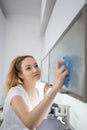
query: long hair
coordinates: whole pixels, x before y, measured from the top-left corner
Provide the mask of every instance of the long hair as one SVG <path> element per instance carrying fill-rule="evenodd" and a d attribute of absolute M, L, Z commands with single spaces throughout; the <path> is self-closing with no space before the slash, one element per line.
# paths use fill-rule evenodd
<path fill-rule="evenodd" d="M 22 85 L 23 81 L 18 75 L 19 72 L 20 74 L 21 70 L 21 63 L 25 58 L 29 57 L 34 58 L 33 56 L 29 55 L 25 55 L 23 56 L 17 56 L 12 62 L 10 66 L 9 71 L 7 75 L 6 81 L 5 92 L 5 97 L 6 97 L 8 92 L 10 88 L 17 86 L 16 85 L 21 83 Z"/>

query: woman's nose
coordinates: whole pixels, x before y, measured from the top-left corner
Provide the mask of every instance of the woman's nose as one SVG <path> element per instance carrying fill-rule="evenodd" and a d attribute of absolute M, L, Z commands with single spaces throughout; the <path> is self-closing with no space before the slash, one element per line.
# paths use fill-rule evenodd
<path fill-rule="evenodd" d="M 34 67 L 33 70 L 33 72 L 36 72 L 37 70 L 38 69 Z"/>

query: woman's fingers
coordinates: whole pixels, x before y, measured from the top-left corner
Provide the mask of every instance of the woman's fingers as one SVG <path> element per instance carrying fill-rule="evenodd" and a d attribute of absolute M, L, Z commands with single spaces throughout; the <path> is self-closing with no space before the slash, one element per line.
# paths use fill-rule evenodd
<path fill-rule="evenodd" d="M 56 71 L 55 76 L 57 77 L 54 77 L 62 80 L 64 80 L 65 76 L 69 75 L 68 74 L 68 70 L 64 62 L 62 61 L 58 61 L 56 65 Z"/>
<path fill-rule="evenodd" d="M 65 65 L 65 62 L 61 61 L 58 61 L 56 64 L 56 69 L 60 68 L 62 66 L 60 65 Z"/>
<path fill-rule="evenodd" d="M 54 80 L 54 84 L 53 85 L 55 90 L 56 88 L 57 92 L 58 90 L 59 92 L 62 87 L 64 82 L 64 78 L 68 75 L 68 70 L 65 64 L 66 63 L 62 61 L 58 61 L 56 65 L 56 68 Z"/>
<path fill-rule="evenodd" d="M 68 73 L 67 67 L 66 68 L 65 62 L 61 61 L 58 61 L 56 65 L 56 70 L 58 73 L 59 76 L 62 72 L 66 71 L 67 71 L 67 72 L 65 72 L 65 74 Z"/>

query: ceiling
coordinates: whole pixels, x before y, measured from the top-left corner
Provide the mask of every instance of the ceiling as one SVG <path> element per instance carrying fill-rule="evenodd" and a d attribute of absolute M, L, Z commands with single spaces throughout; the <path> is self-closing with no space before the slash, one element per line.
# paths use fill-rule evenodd
<path fill-rule="evenodd" d="M 3 11 L 6 16 L 9 15 L 27 15 L 36 16 L 40 16 L 41 10 L 41 0 L 0 0 L 0 5 Z"/>

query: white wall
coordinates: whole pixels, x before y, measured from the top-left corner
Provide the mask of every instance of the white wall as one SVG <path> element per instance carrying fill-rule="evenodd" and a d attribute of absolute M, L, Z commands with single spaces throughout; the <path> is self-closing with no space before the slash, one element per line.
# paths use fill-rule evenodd
<path fill-rule="evenodd" d="M 38 63 L 40 64 L 41 58 L 41 41 L 39 35 L 39 18 L 35 17 L 21 16 L 14 15 L 16 16 L 8 16 L 6 20 L 6 35 L 5 44 L 6 42 L 5 51 L 5 58 L 6 56 L 5 63 L 5 74 L 8 71 L 9 65 L 12 60 L 15 56 L 28 54 L 32 55 L 36 58 Z"/>
<path fill-rule="evenodd" d="M 43 53 L 43 57 L 47 54 L 59 38 L 71 22 L 73 19 L 83 6 L 85 2 L 85 0 L 57 0 L 53 11 L 51 17 L 45 34 L 43 38 L 43 46 L 44 50 Z M 87 116 L 87 103 L 82 102 L 76 99 L 65 94 L 58 94 L 55 99 L 54 101 L 55 101 L 59 104 L 63 104 L 72 106 L 70 108 L 70 122 L 73 127 L 77 130 L 81 130 L 85 129 L 86 130 L 87 128 L 87 122 L 86 124 Z"/>
<path fill-rule="evenodd" d="M 3 79 L 4 67 L 4 50 L 5 42 L 4 44 L 5 34 L 5 18 L 1 9 L 0 10 L 0 106 L 2 103 L 2 94 L 3 84 L 4 86 L 3 82 L 4 78 Z"/>
<path fill-rule="evenodd" d="M 0 88 L 1 86 L 0 95 L 0 101 L 2 104 L 3 100 L 3 92 L 2 92 L 5 85 L 5 81 L 10 64 L 13 59 L 14 58 L 19 55 L 33 55 L 37 61 L 40 67 L 41 63 L 41 41 L 39 33 L 40 29 L 40 19 L 39 17 L 31 16 L 30 17 L 21 15 L 10 15 L 5 19 L 6 23 L 6 28 L 5 33 L 6 35 L 4 39 L 5 40 L 5 44 L 4 45 L 0 36 L 0 57 L 1 55 L 0 62 L 0 75 L 1 73 L 0 80 Z M 0 26 L 0 35 L 2 35 L 2 26 Z M 2 19 L 2 17 L 0 14 L 0 18 Z M 4 55 L 5 58 L 3 58 L 3 53 Z M 3 24 L 3 20 L 2 22 L 1 24 Z M 2 74 L 3 71 L 3 76 Z"/>

